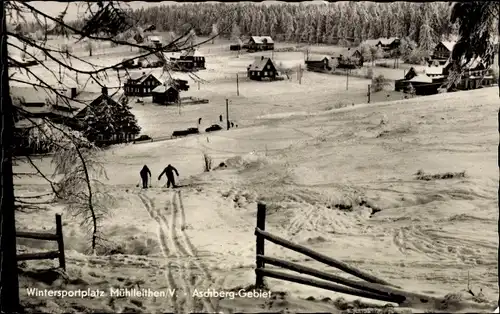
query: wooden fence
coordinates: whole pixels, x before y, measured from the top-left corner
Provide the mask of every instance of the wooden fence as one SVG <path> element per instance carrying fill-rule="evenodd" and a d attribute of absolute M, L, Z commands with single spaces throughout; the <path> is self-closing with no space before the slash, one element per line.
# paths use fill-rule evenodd
<path fill-rule="evenodd" d="M 399 287 L 379 278 L 355 268 L 343 262 L 314 251 L 306 247 L 294 243 L 265 231 L 266 204 L 259 203 L 257 210 L 257 226 L 255 230 L 256 240 L 256 288 L 265 288 L 264 277 L 268 277 L 320 288 L 341 293 L 382 301 L 396 303 L 400 305 L 410 303 L 428 303 L 435 300 L 435 298 L 419 294 L 403 291 Z M 365 281 L 344 278 L 327 272 L 316 270 L 316 269 L 273 257 L 265 256 L 265 240 L 269 241 L 283 247 L 302 254 L 322 263 L 338 269 Z M 294 275 L 272 269 L 265 269 L 266 264 L 280 267 L 289 270 L 321 279 L 319 280 L 308 277 Z"/>
<path fill-rule="evenodd" d="M 62 222 L 60 213 L 55 215 L 56 221 L 56 230 L 55 234 L 48 233 L 30 232 L 16 232 L 16 237 L 20 238 L 24 238 L 40 240 L 51 241 L 56 241 L 58 245 L 58 251 L 52 251 L 35 253 L 17 254 L 17 261 L 33 260 L 54 259 L 59 259 L 59 264 L 60 268 L 66 270 L 63 235 L 62 228 Z"/>

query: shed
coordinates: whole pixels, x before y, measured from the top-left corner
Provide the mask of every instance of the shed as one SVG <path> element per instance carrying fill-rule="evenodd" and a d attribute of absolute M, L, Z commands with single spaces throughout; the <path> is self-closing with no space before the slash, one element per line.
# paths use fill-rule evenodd
<path fill-rule="evenodd" d="M 162 85 L 157 87 L 152 91 L 152 96 L 154 104 L 155 103 L 164 105 L 168 104 L 172 104 L 176 103 L 179 99 L 179 92 L 174 86 L 170 85 Z"/>

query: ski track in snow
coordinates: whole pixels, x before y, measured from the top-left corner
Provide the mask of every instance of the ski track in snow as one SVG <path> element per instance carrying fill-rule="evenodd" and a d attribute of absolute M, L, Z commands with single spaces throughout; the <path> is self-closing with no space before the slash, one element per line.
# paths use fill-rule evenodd
<path fill-rule="evenodd" d="M 167 202 L 163 208 L 156 207 L 153 199 L 147 196 L 145 192 L 140 192 L 138 195 L 152 219 L 158 224 L 158 237 L 163 256 L 167 259 L 166 268 L 168 287 L 178 290 L 177 297 L 172 299 L 172 307 L 176 313 L 198 311 L 217 312 L 218 306 L 218 300 L 214 298 L 200 298 L 192 296 L 195 290 L 201 290 L 210 284 L 218 286 L 221 282 L 215 282 L 213 277 L 206 266 L 201 263 L 198 259 L 196 247 L 192 244 L 185 230 L 186 224 L 186 217 L 182 199 L 181 191 L 177 191 L 172 194 L 171 200 Z M 175 264 L 180 271 L 175 277 L 171 270 Z"/>

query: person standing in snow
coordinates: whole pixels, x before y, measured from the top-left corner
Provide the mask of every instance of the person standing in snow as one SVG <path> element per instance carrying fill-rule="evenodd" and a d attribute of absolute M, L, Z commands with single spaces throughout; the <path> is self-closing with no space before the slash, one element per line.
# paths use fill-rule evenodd
<path fill-rule="evenodd" d="M 173 189 L 177 187 L 175 183 L 174 173 L 175 171 L 176 176 L 179 176 L 177 169 L 169 164 L 162 172 L 157 179 L 160 180 L 164 173 L 166 175 L 167 179 L 167 188 L 168 188 L 172 185 Z"/>
<path fill-rule="evenodd" d="M 147 189 L 148 187 L 148 174 L 150 179 L 151 175 L 151 172 L 147 165 L 144 165 L 144 166 L 140 172 L 140 174 L 142 181 L 142 187 L 143 189 Z"/>

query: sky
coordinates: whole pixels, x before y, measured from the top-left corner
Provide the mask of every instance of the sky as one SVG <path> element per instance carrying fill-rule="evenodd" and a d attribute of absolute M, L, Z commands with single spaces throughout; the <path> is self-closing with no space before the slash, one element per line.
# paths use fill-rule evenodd
<path fill-rule="evenodd" d="M 68 2 L 44 1 L 31 1 L 30 5 L 41 11 L 55 17 L 66 8 Z M 177 3 L 181 3 L 183 1 L 176 2 L 170 1 L 154 2 L 132 1 L 126 1 L 127 5 L 132 9 L 136 9 L 152 7 L 163 5 L 169 5 Z M 66 21 L 74 20 L 78 18 L 80 13 L 78 9 L 79 5 L 83 3 L 79 1 L 75 1 L 70 3 L 67 15 L 65 19 Z M 280 3 L 279 1 L 265 1 L 265 4 L 273 4 Z M 324 1 L 304 1 L 307 3 L 321 3 Z M 260 4 L 257 1 L 256 4 Z"/>
<path fill-rule="evenodd" d="M 65 9 L 68 4 L 67 2 L 45 1 L 34 1 L 29 4 L 43 12 L 55 17 L 61 12 Z M 84 3 L 79 1 L 75 1 L 70 3 L 67 14 L 65 20 L 69 21 L 71 20 L 75 20 L 79 17 L 79 13 L 82 14 L 82 9 L 78 10 L 79 3 L 81 8 L 85 6 L 81 6 Z M 151 7 L 173 3 L 169 1 L 159 2 L 151 2 L 135 1 L 131 1 L 126 4 L 132 9 L 138 9 L 142 7 L 146 8 Z"/>

